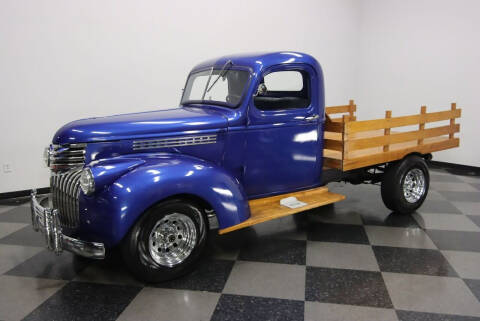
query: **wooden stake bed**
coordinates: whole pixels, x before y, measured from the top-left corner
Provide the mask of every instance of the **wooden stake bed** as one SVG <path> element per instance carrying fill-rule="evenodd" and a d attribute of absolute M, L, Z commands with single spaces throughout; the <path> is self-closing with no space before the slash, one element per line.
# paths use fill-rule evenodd
<path fill-rule="evenodd" d="M 460 125 L 455 123 L 455 119 L 461 116 L 461 109 L 457 109 L 455 103 L 451 103 L 451 109 L 446 111 L 427 113 L 424 105 L 419 114 L 399 117 L 391 117 L 391 111 L 386 111 L 386 118 L 373 120 L 359 121 L 355 119 L 356 106 L 352 99 L 349 105 L 326 107 L 327 119 L 325 125 L 324 150 L 324 166 L 346 171 L 394 161 L 398 160 L 411 153 L 417 152 L 421 154 L 426 154 L 459 146 L 459 139 L 453 136 L 460 131 Z M 440 121 L 449 121 L 448 125 L 426 128 L 426 124 Z M 417 126 L 418 129 L 400 132 L 390 129 L 406 126 Z M 342 118 L 330 118 L 333 114 L 344 114 Z"/>
<path fill-rule="evenodd" d="M 251 217 L 245 221 L 239 224 L 223 229 L 219 230 L 219 234 L 223 234 L 257 224 L 278 218 L 302 212 L 310 209 L 337 202 L 346 199 L 344 195 L 329 192 L 327 187 L 320 187 L 314 189 L 279 195 L 265 198 L 257 199 L 249 201 Z M 308 204 L 305 206 L 293 209 L 280 205 L 280 200 L 292 196 L 296 197 L 300 201 Z"/>

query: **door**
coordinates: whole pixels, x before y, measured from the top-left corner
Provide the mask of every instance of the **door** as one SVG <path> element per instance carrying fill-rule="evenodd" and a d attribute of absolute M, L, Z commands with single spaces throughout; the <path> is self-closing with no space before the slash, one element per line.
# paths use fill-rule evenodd
<path fill-rule="evenodd" d="M 318 92 L 312 89 L 318 88 L 318 80 L 313 69 L 307 65 L 296 64 L 274 66 L 267 70 L 259 77 L 257 86 L 259 90 L 251 100 L 248 113 L 248 123 L 246 131 L 246 142 L 245 169 L 243 181 L 247 195 L 252 198 L 288 192 L 301 189 L 320 185 L 320 173 L 322 156 L 321 143 L 323 137 L 319 137 L 321 121 L 324 117 L 319 117 Z"/>

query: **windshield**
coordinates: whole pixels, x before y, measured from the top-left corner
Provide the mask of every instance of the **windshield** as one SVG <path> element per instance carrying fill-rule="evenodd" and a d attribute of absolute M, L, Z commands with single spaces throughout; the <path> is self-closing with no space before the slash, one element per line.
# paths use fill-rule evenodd
<path fill-rule="evenodd" d="M 198 103 L 207 103 L 221 105 L 229 107 L 237 107 L 241 101 L 242 95 L 247 85 L 249 78 L 249 72 L 245 70 L 227 69 L 211 69 L 190 74 L 182 97 L 181 104 Z"/>

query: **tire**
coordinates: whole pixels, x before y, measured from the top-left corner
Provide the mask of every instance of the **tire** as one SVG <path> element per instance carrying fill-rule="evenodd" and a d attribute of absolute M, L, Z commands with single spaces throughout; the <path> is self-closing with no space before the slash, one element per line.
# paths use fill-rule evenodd
<path fill-rule="evenodd" d="M 383 178 L 381 185 L 381 194 L 384 205 L 395 213 L 404 214 L 411 214 L 422 205 L 428 193 L 429 185 L 429 173 L 427 165 L 425 161 L 422 157 L 415 155 L 411 155 L 398 162 L 388 166 Z"/>
<path fill-rule="evenodd" d="M 204 211 L 195 204 L 176 199 L 159 203 L 145 212 L 127 235 L 122 244 L 122 257 L 129 270 L 140 280 L 154 283 L 173 279 L 183 275 L 192 270 L 200 257 L 205 246 L 207 235 L 206 217 Z"/>

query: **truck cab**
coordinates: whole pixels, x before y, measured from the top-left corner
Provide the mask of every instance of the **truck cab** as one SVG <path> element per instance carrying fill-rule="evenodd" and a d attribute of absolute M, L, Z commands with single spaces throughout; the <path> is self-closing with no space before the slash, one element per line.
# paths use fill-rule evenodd
<path fill-rule="evenodd" d="M 248 198 L 256 198 L 320 185 L 322 160 L 322 126 L 324 115 L 323 78 L 321 68 L 314 58 L 304 54 L 288 52 L 269 54 L 225 57 L 198 65 L 191 72 L 187 81 L 181 103 L 182 108 L 197 109 L 211 109 L 227 119 L 225 132 L 217 133 L 224 141 L 223 154 L 219 164 L 240 182 Z"/>

